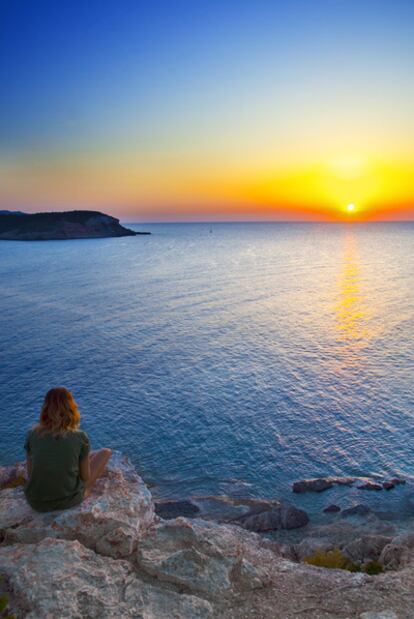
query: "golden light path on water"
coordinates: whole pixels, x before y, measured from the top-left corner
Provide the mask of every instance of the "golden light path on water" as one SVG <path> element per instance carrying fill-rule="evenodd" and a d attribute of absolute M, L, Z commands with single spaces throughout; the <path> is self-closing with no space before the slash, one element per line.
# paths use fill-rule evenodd
<path fill-rule="evenodd" d="M 370 327 L 370 319 L 372 311 L 368 305 L 369 301 L 363 290 L 361 278 L 361 268 L 357 244 L 353 231 L 351 229 L 345 237 L 344 241 L 342 265 L 339 275 L 338 292 L 338 298 L 336 306 L 336 327 L 339 333 L 339 340 L 353 351 L 364 347 L 372 335 Z"/>

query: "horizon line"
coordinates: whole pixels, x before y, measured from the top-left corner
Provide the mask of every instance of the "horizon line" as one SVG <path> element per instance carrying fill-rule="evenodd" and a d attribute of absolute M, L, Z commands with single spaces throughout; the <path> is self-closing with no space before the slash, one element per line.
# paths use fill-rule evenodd
<path fill-rule="evenodd" d="M 231 223 L 256 224 L 270 223 L 279 224 L 313 224 L 317 223 L 336 224 L 365 224 L 388 223 L 414 223 L 414 219 L 400 219 L 390 220 L 386 219 L 382 220 L 321 220 L 249 220 L 169 220 L 147 221 L 133 221 L 120 218 L 118 219 L 124 224 L 142 225 L 167 224 L 233 224 Z"/>

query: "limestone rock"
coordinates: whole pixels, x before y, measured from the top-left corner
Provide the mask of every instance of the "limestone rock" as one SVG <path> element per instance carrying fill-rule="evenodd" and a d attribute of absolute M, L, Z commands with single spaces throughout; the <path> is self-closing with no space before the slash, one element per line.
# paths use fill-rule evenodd
<path fill-rule="evenodd" d="M 239 588 L 246 590 L 250 590 L 259 589 L 265 586 L 266 576 L 265 570 L 261 569 L 257 566 L 255 566 L 250 562 L 243 558 L 237 566 L 233 569 L 232 576 L 233 582 L 238 581 Z"/>
<path fill-rule="evenodd" d="M 0 546 L 0 573 L 7 578 L 12 593 L 10 599 L 12 609 L 26 619 L 82 619 L 128 619 L 209 619 L 212 615 L 212 607 L 208 602 L 191 595 L 184 595 L 142 582 L 137 576 L 129 562 L 99 556 L 76 541 L 58 540 L 49 538 L 35 544 Z"/>
<path fill-rule="evenodd" d="M 385 545 L 380 555 L 379 561 L 386 570 L 393 570 L 397 569 L 403 565 L 405 561 L 407 554 L 407 550 L 404 546 L 392 543 Z"/>
<path fill-rule="evenodd" d="M 9 466 L 0 466 L 0 490 L 7 488 L 21 485 L 21 483 L 15 483 L 24 480 L 27 478 L 26 463 L 24 462 L 19 462 Z"/>
<path fill-rule="evenodd" d="M 68 510 L 45 513 L 38 513 L 31 509 L 26 501 L 21 487 L 3 490 L 1 494 L 0 530 L 6 543 L 34 543 L 46 537 L 52 537 L 72 540 L 77 539 L 87 547 L 114 557 L 125 557 L 132 553 L 137 542 L 155 520 L 153 501 L 150 492 L 127 458 L 115 452 L 111 459 L 105 476 L 97 481 L 90 496 L 79 506 Z"/>
<path fill-rule="evenodd" d="M 407 533 L 401 533 L 393 538 L 392 542 L 399 545 L 404 546 L 410 549 L 414 549 L 414 533 L 410 532 L 405 532 Z"/>
<path fill-rule="evenodd" d="M 136 559 L 138 567 L 160 581 L 166 581 L 182 587 L 188 591 L 201 593 L 210 597 L 220 595 L 234 586 L 239 586 L 250 589 L 261 587 L 266 577 L 266 571 L 257 566 L 256 555 L 274 559 L 274 552 L 264 549 L 260 537 L 232 526 L 216 524 L 200 520 L 189 520 L 181 517 L 158 525 L 148 537 L 140 542 L 137 551 Z M 249 583 L 249 573 L 252 579 Z"/>
<path fill-rule="evenodd" d="M 403 568 L 414 564 L 414 533 L 406 533 L 394 537 L 391 542 L 384 547 L 381 553 L 379 560 L 385 569 L 392 570 Z"/>
<path fill-rule="evenodd" d="M 378 560 L 385 546 L 390 543 L 391 538 L 379 535 L 367 535 L 356 539 L 348 544 L 343 549 L 343 553 L 352 561 L 356 563 L 364 563 L 365 561 Z"/>
<path fill-rule="evenodd" d="M 210 595 L 214 595 L 231 588 L 230 572 L 233 562 L 223 556 L 215 557 L 201 552 L 195 548 L 184 548 L 170 554 L 160 552 L 158 561 L 154 561 L 154 550 L 151 551 L 152 557 L 141 555 L 140 566 L 150 574 L 158 578 L 187 588 L 192 591 L 198 591 Z"/>
<path fill-rule="evenodd" d="M 309 538 L 298 544 L 291 543 L 299 536 L 297 532 L 289 533 L 290 545 L 283 545 L 238 526 L 195 518 L 157 519 L 150 493 L 127 461 L 118 455 L 113 458 L 108 473 L 99 481 L 93 494 L 82 506 L 63 512 L 37 514 L 27 506 L 20 486 L 12 487 L 18 473 L 0 468 L 0 478 L 12 483 L 0 495 L 0 519 L 4 540 L 0 547 L 0 577 L 10 592 L 11 608 L 20 619 L 183 619 L 263 619 L 267 617 L 321 619 L 327 617 L 349 619 L 385 618 L 413 619 L 414 597 L 414 534 L 396 535 L 393 527 L 381 521 L 364 506 L 355 506 L 349 510 L 350 515 L 367 514 L 358 524 L 359 538 L 364 538 L 362 531 L 375 538 L 356 542 L 356 524 L 352 519 L 332 518 L 321 524 L 308 526 Z M 400 571 L 389 571 L 374 577 L 362 573 L 352 574 L 344 570 L 318 568 L 297 562 L 298 558 L 311 554 L 317 549 L 345 548 L 352 554 L 376 556 L 382 546 L 380 558 L 384 566 L 399 565 Z M 278 525 L 289 526 L 304 517 L 276 501 L 206 498 L 203 508 L 212 510 L 238 520 L 256 517 L 276 519 Z"/>
<path fill-rule="evenodd" d="M 359 619 L 399 619 L 395 612 L 391 610 L 385 610 L 381 611 L 373 611 L 365 612 L 360 615 Z"/>

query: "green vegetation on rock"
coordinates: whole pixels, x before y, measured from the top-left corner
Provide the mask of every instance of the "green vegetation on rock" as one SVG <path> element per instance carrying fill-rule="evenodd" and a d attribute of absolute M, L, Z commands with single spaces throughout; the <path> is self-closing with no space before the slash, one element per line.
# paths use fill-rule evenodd
<path fill-rule="evenodd" d="M 304 562 L 310 565 L 332 569 L 341 569 L 353 572 L 360 572 L 362 571 L 369 575 L 376 575 L 383 572 L 383 567 L 378 561 L 372 560 L 367 563 L 362 567 L 355 563 L 345 556 L 339 548 L 328 551 L 318 550 L 313 554 L 304 558 Z"/>
<path fill-rule="evenodd" d="M 7 594 L 3 593 L 0 593 L 0 619 L 16 619 L 15 615 L 6 614 L 8 607 L 9 603 L 9 599 Z"/>
<path fill-rule="evenodd" d="M 383 567 L 378 561 L 372 560 L 371 559 L 364 567 L 364 571 L 369 575 L 376 575 L 381 573 L 384 571 Z"/>
<path fill-rule="evenodd" d="M 304 562 L 310 565 L 332 569 L 343 569 L 352 572 L 360 571 L 359 566 L 354 563 L 343 554 L 340 549 L 335 549 L 328 551 L 317 550 L 314 554 L 304 558 Z"/>

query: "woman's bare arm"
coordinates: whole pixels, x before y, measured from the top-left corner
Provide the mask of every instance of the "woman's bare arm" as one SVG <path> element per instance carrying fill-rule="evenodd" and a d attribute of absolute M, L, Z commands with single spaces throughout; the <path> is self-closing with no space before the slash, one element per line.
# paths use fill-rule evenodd
<path fill-rule="evenodd" d="M 79 467 L 79 471 L 81 480 L 85 482 L 85 483 L 89 481 L 91 475 L 90 470 L 90 464 L 89 453 L 87 456 L 80 461 Z"/>

